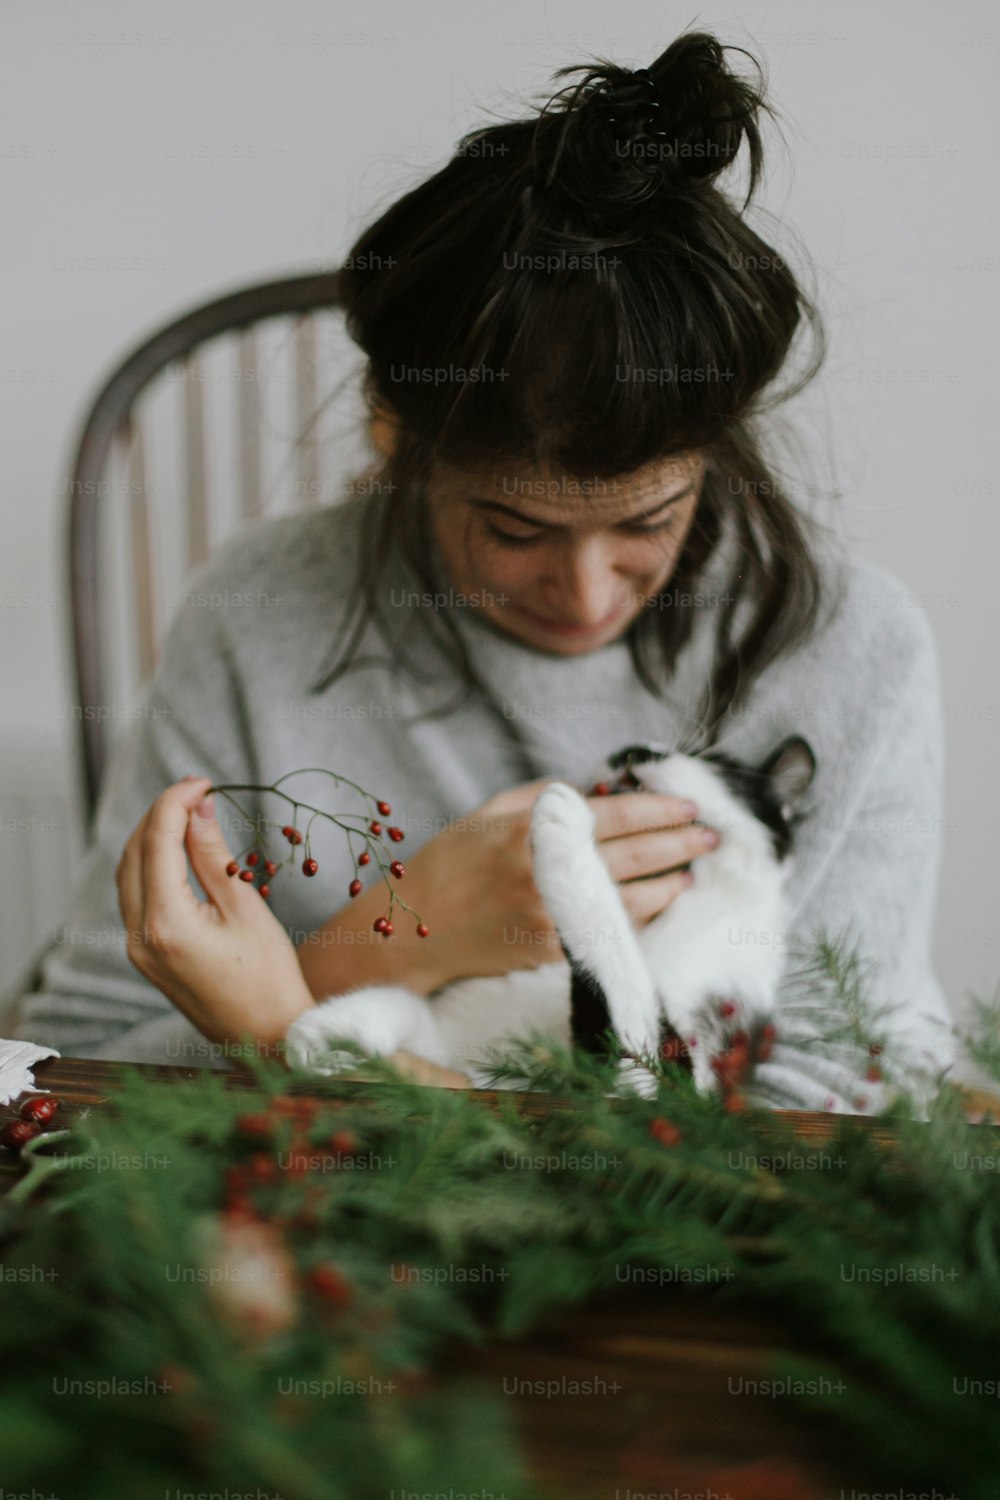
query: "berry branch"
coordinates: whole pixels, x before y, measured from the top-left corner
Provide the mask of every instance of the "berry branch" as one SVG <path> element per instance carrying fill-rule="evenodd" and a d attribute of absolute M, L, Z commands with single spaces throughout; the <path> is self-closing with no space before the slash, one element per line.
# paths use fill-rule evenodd
<path fill-rule="evenodd" d="M 417 918 L 417 936 L 428 937 L 430 931 L 417 912 L 399 896 L 393 883 L 405 877 L 405 865 L 384 845 L 383 834 L 395 845 L 404 841 L 404 831 L 396 825 L 383 826 L 379 819 L 391 816 L 392 806 L 349 779 L 324 768 L 309 767 L 286 773 L 271 784 L 223 784 L 210 786 L 205 796 L 218 792 L 256 829 L 255 837 L 236 859 L 228 861 L 226 873 L 250 884 L 262 877 L 255 888 L 265 900 L 271 895 L 271 882 L 287 865 L 295 866 L 295 849 L 303 847 L 302 873 L 308 878 L 316 876 L 320 867 L 311 850 L 312 827 L 318 818 L 331 822 L 345 834 L 356 872 L 348 887 L 348 895 L 354 899 L 364 888 L 357 871 L 371 863 L 373 855 L 389 893 L 388 910 L 374 921 L 373 930 L 388 938 L 394 933 L 393 912 L 397 905 Z M 327 775 L 353 790 L 370 805 L 368 812 L 331 811 L 300 800 L 281 788 L 281 784 L 292 776 L 311 773 Z M 247 791 L 273 794 L 291 805 L 291 822 L 283 825 L 262 815 L 252 816 L 233 794 Z M 278 830 L 290 847 L 289 856 L 279 861 L 271 857 L 266 846 L 266 830 Z M 365 844 L 360 853 L 354 854 L 353 836 L 359 836 Z M 303 832 L 297 825 L 300 813 L 311 814 Z"/>

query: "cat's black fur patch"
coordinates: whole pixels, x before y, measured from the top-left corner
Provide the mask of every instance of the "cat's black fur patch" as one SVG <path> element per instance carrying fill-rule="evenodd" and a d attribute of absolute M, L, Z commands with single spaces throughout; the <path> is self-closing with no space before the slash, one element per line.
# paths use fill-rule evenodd
<path fill-rule="evenodd" d="M 662 1060 L 679 1068 L 689 1074 L 693 1071 L 692 1061 L 688 1047 L 671 1023 L 664 1018 L 660 1030 L 660 1049 Z"/>
<path fill-rule="evenodd" d="M 717 766 L 728 788 L 771 833 L 773 848 L 778 859 L 784 859 L 790 851 L 792 842 L 792 819 L 783 815 L 780 801 L 776 795 L 769 777 L 765 772 L 737 761 L 723 752 L 708 752 L 700 758 Z"/>
<path fill-rule="evenodd" d="M 596 1055 L 605 1055 L 607 1051 L 607 1035 L 613 1031 L 605 993 L 598 980 L 575 963 L 571 955 L 567 953 L 571 966 L 571 1020 L 573 1045 L 586 1052 Z"/>
<path fill-rule="evenodd" d="M 641 764 L 652 760 L 665 758 L 664 752 L 657 751 L 646 745 L 639 744 L 627 747 L 609 756 L 607 763 L 611 769 L 618 770 L 626 769 L 633 764 Z"/>

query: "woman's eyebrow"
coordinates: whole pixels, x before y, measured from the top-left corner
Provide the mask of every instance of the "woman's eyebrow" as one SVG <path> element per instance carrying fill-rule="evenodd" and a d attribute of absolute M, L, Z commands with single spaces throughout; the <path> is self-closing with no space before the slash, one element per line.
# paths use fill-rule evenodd
<path fill-rule="evenodd" d="M 500 502 L 482 497 L 474 496 L 469 498 L 469 503 L 477 509 L 502 513 L 524 524 L 535 526 L 541 529 L 566 529 L 554 523 L 543 521 L 527 516 L 513 508 Z M 670 496 L 660 499 L 651 509 L 627 518 L 622 524 L 633 524 L 650 518 L 666 507 L 686 497 L 695 488 L 692 480 L 681 490 Z"/>

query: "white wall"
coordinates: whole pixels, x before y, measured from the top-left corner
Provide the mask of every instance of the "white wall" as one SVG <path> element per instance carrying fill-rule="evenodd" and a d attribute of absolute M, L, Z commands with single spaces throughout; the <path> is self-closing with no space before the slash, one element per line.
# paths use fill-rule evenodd
<path fill-rule="evenodd" d="M 844 517 L 857 550 L 897 571 L 926 604 L 942 651 L 949 751 L 948 793 L 937 952 L 939 970 L 953 998 L 1000 977 L 997 883 L 1000 807 L 995 788 L 1000 706 L 993 623 L 1000 488 L 996 352 L 1000 279 L 997 152 L 1000 22 L 988 0 L 963 0 L 922 12 L 903 2 L 831 7 L 811 0 L 699 11 L 641 0 L 611 7 L 596 0 L 509 0 L 501 6 L 373 0 L 357 10 L 316 0 L 88 0 L 7 0 L 0 15 L 0 176 L 5 227 L 0 370 L 5 457 L 0 504 L 0 737 L 57 779 L 69 776 L 71 748 L 62 566 L 63 482 L 74 425 L 99 379 L 137 339 L 189 305 L 246 282 L 334 261 L 375 208 L 443 160 L 463 130 L 544 90 L 554 68 L 602 54 L 635 66 L 649 62 L 682 29 L 699 24 L 765 58 L 789 149 L 772 149 L 765 203 L 795 230 L 816 261 L 832 341 L 827 368 L 797 411 L 817 469 L 845 491 Z M 0 900 L 7 905 L 23 874 L 2 858 Z M 39 923 L 61 920 L 59 878 Z M 0 818 L 0 855 L 13 849 L 9 825 Z"/>

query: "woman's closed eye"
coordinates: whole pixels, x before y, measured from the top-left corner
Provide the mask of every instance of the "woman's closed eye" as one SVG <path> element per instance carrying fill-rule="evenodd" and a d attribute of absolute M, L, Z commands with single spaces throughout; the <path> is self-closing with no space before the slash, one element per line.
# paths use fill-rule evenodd
<path fill-rule="evenodd" d="M 486 522 L 489 535 L 511 546 L 523 546 L 532 544 L 545 534 L 545 527 L 525 533 L 515 533 L 504 530 L 492 522 Z M 674 522 L 674 516 L 672 512 L 666 519 L 653 523 L 621 523 L 613 529 L 632 535 L 650 535 L 663 533 L 671 528 Z"/>

